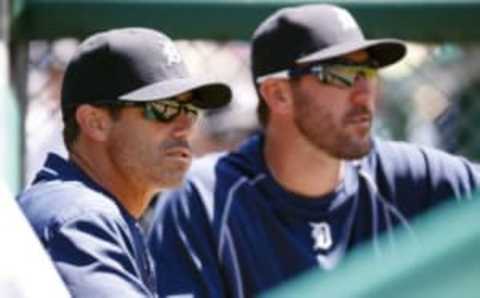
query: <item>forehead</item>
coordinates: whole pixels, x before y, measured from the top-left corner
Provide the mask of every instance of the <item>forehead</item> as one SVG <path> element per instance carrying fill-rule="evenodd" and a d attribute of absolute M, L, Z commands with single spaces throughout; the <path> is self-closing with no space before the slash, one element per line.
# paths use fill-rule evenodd
<path fill-rule="evenodd" d="M 368 61 L 370 57 L 369 53 L 365 50 L 360 50 L 341 56 L 340 58 L 343 60 L 350 61 L 356 63 L 360 63 Z"/>
<path fill-rule="evenodd" d="M 189 91 L 190 92 L 185 92 L 177 95 L 172 98 L 174 100 L 176 100 L 182 102 L 189 101 L 193 99 L 193 92 Z"/>

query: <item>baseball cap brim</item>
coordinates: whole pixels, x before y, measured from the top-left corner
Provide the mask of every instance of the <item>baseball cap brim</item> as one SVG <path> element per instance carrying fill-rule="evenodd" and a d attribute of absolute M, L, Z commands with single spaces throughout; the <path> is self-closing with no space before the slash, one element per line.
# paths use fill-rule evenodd
<path fill-rule="evenodd" d="M 181 78 L 158 82 L 119 96 L 119 100 L 130 101 L 152 101 L 170 98 L 186 92 L 195 92 L 195 101 L 192 103 L 202 109 L 210 109 L 223 107 L 231 101 L 232 93 L 230 87 L 225 84 L 210 80 L 192 77 Z"/>
<path fill-rule="evenodd" d="M 378 39 L 376 40 L 358 40 L 342 43 L 308 55 L 301 58 L 296 61 L 298 63 L 313 63 L 335 58 L 360 50 L 367 50 L 372 58 L 376 60 L 379 64 L 379 67 L 384 67 L 393 64 L 401 59 L 405 56 L 407 49 L 405 45 L 402 41 L 394 39 Z"/>

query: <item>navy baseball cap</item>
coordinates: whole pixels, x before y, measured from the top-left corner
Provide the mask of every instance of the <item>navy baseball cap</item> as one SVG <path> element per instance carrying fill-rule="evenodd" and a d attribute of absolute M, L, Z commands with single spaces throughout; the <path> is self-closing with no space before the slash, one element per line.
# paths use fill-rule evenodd
<path fill-rule="evenodd" d="M 185 92 L 190 91 L 194 93 L 194 105 L 206 109 L 222 107 L 230 102 L 232 95 L 231 89 L 225 84 L 201 77 L 193 77 L 189 74 L 182 57 L 169 37 L 162 33 L 154 30 L 143 28 L 122 28 L 95 34 L 82 42 L 77 51 L 67 66 L 64 77 L 61 94 L 61 101 L 62 111 L 80 104 L 110 101 L 133 101 L 138 102 L 153 101 L 170 98 Z"/>
<path fill-rule="evenodd" d="M 337 6 L 325 4 L 314 4 L 280 9 L 260 24 L 253 35 L 252 52 L 252 69 L 254 78 L 293 68 L 301 64 L 315 63 L 339 57 L 358 50 L 366 50 L 373 59 L 382 67 L 395 63 L 404 57 L 406 53 L 406 46 L 402 41 L 394 39 L 379 39 L 369 40 L 364 37 L 362 31 L 353 17 L 348 11 Z"/>

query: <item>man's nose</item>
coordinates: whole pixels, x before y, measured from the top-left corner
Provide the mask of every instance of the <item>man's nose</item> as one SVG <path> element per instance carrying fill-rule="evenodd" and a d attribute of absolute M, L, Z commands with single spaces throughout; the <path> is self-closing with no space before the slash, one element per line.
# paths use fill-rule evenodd
<path fill-rule="evenodd" d="M 356 104 L 362 104 L 364 105 L 374 101 L 376 96 L 375 92 L 376 88 L 376 78 L 367 78 L 365 75 L 359 74 L 355 79 L 353 86 L 352 85 L 353 90 L 352 99 Z"/>
<path fill-rule="evenodd" d="M 193 127 L 196 121 L 196 118 L 193 118 L 188 115 L 186 111 L 181 111 L 179 115 L 173 120 L 174 129 L 173 131 L 175 136 L 178 137 L 189 137 L 193 131 Z"/>

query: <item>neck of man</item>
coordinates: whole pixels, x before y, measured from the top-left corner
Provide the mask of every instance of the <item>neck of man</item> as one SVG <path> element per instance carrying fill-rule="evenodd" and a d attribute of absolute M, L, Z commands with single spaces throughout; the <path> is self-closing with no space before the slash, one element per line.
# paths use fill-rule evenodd
<path fill-rule="evenodd" d="M 147 207 L 154 194 L 154 191 L 149 191 L 147 187 L 143 187 L 138 184 L 138 179 L 124 175 L 114 167 L 106 153 L 96 146 L 88 146 L 76 144 L 75 148 L 69 153 L 71 162 L 72 161 L 88 176 L 99 185 L 112 194 L 115 198 L 130 215 L 136 219 L 139 219 Z M 92 152 L 91 148 L 95 148 Z"/>
<path fill-rule="evenodd" d="M 344 172 L 344 161 L 332 157 L 326 153 L 315 147 L 302 136 L 293 134 L 288 135 L 288 129 L 267 129 L 265 136 L 264 157 L 267 165 L 271 173 L 275 179 L 282 187 L 291 192 L 307 197 L 318 198 L 334 191 L 343 180 Z"/>

